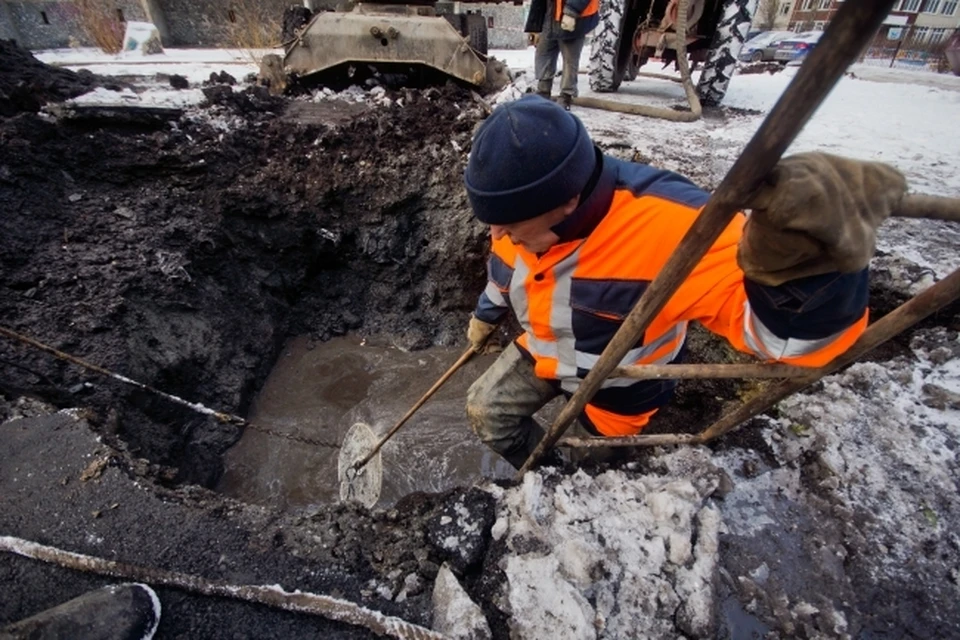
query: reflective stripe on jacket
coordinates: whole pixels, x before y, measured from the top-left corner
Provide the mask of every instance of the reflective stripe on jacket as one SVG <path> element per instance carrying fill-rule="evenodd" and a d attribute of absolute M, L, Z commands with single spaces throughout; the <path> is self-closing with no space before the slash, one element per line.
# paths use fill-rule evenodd
<path fill-rule="evenodd" d="M 603 175 L 589 201 L 602 202 L 607 211 L 586 237 L 557 244 L 538 257 L 505 237 L 494 241 L 488 268 L 489 282 L 476 311 L 479 318 L 496 322 L 511 307 L 525 333 L 516 342 L 533 360 L 538 377 L 556 381 L 563 393 L 573 393 L 594 364 L 625 318 L 669 258 L 699 213 L 708 195 L 677 174 L 603 156 Z M 735 258 L 745 216 L 738 214 L 649 326 L 642 339 L 622 358 L 621 365 L 671 363 L 680 360 L 688 322 L 696 321 L 728 339 L 734 347 L 764 359 L 804 366 L 821 366 L 847 349 L 866 328 L 866 273 L 819 276 L 770 288 L 745 280 Z M 668 401 L 676 382 L 614 378 L 605 380 L 586 413 L 596 430 L 608 436 L 639 432 L 654 410 Z"/>

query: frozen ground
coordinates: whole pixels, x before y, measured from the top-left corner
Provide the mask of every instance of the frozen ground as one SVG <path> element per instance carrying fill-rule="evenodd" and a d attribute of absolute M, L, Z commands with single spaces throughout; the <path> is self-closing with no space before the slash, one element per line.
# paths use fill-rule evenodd
<path fill-rule="evenodd" d="M 563 638 L 709 636 L 709 610 L 719 611 L 721 634 L 730 637 L 957 637 L 960 633 L 960 552 L 957 448 L 960 444 L 960 352 L 957 318 L 945 317 L 935 327 L 917 332 L 906 350 L 884 361 L 861 363 L 782 403 L 776 416 L 751 426 L 754 446 L 662 452 L 648 468 L 558 477 L 548 472 L 528 475 L 520 486 L 506 490 L 491 486 L 499 512 L 492 533 L 505 582 L 494 598 L 518 638 L 539 638 L 563 628 Z M 918 192 L 959 196 L 960 77 L 856 67 L 841 81 L 790 150 L 814 149 L 895 164 Z M 738 76 L 732 81 L 725 110 L 688 125 L 574 108 L 599 143 L 612 153 L 678 170 L 707 187 L 715 187 L 796 71 Z M 921 221 L 888 223 L 881 234 L 877 272 L 905 295 L 916 292 L 960 266 L 958 229 Z M 194 84 L 223 69 L 239 79 L 256 68 L 239 53 L 170 50 L 162 59 L 110 60 L 89 52 L 45 52 L 42 61 L 117 75 L 181 74 Z M 668 106 L 684 101 L 679 84 L 643 78 L 625 84 L 617 99 Z M 156 79 L 118 100 L 188 105 L 201 98 L 193 88 L 178 93 Z M 529 77 L 533 51 L 493 52 Z M 588 95 L 586 77 L 581 77 L 582 95 Z"/>

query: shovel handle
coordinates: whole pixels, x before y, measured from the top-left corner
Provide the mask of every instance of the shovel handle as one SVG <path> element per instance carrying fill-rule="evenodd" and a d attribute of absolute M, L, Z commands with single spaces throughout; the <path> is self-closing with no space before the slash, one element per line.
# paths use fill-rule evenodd
<path fill-rule="evenodd" d="M 359 469 L 369 462 L 379 451 L 384 445 L 431 396 L 444 385 L 447 380 L 464 364 L 477 352 L 470 346 L 458 359 L 437 381 L 408 411 L 380 440 L 369 453 L 353 465 L 353 469 Z"/>

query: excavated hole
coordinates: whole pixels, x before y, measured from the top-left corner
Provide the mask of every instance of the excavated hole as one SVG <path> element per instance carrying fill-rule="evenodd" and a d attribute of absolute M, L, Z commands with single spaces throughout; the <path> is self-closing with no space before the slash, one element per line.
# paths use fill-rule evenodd
<path fill-rule="evenodd" d="M 465 323 L 485 280 L 486 235 L 469 213 L 461 179 L 471 134 L 483 111 L 464 92 L 451 88 L 407 93 L 403 109 L 298 103 L 294 110 L 251 91 L 183 119 L 174 127 L 137 131 L 102 117 L 60 124 L 27 113 L 2 123 L 2 207 L 13 214 L 4 219 L 2 323 L 62 350 L 189 401 L 252 418 L 254 423 L 279 433 L 336 444 L 353 421 L 367 421 L 383 434 L 462 352 Z M 223 457 L 241 435 L 237 428 L 20 345 L 4 342 L 0 348 L 4 397 L 37 396 L 60 406 L 90 406 L 98 429 L 150 463 L 148 471 L 164 481 L 217 486 L 246 499 L 290 506 L 337 500 L 336 450 L 248 431 L 240 446 Z M 471 361 L 384 449 L 386 503 L 414 490 L 435 490 L 510 471 L 475 442 L 462 412 L 465 389 L 492 359 Z M 655 429 L 692 431 L 737 396 L 738 382 L 687 384 Z M 693 360 L 716 361 L 732 357 L 713 340 L 693 340 Z"/>

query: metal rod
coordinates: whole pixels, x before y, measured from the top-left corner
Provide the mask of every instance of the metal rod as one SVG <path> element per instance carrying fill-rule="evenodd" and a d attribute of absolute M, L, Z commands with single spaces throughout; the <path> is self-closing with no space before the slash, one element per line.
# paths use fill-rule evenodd
<path fill-rule="evenodd" d="M 471 345 L 459 358 L 441 377 L 408 411 L 380 440 L 368 454 L 351 466 L 354 470 L 359 469 L 369 462 L 379 451 L 384 445 L 406 422 L 454 373 L 476 353 Z"/>
<path fill-rule="evenodd" d="M 697 443 L 696 435 L 690 434 L 652 434 L 644 435 L 617 437 L 563 437 L 557 445 L 581 448 L 616 447 L 658 446 L 671 445 L 688 445 Z"/>
<path fill-rule="evenodd" d="M 135 387 L 163 397 L 170 401 L 200 413 L 214 417 L 222 422 L 245 426 L 249 426 L 246 420 L 238 416 L 213 410 L 199 403 L 191 402 L 131 379 L 79 358 L 61 351 L 7 328 L 0 326 L 0 335 L 22 342 L 61 359 Z"/>
<path fill-rule="evenodd" d="M 695 442 L 700 443 L 706 442 L 726 433 L 748 420 L 765 411 L 787 397 L 813 384 L 826 375 L 850 364 L 879 345 L 960 298 L 960 268 L 871 325 L 851 348 L 824 367 L 811 371 L 809 376 L 785 381 L 750 400 L 722 417 L 698 435 Z"/>
<path fill-rule="evenodd" d="M 615 368 L 611 377 L 627 378 L 644 380 L 657 379 L 720 379 L 743 378 L 794 378 L 809 375 L 811 369 L 802 367 L 776 363 L 746 363 L 744 364 L 660 364 L 625 366 Z"/>
<path fill-rule="evenodd" d="M 893 4 L 893 0 L 847 0 L 841 7 L 827 29 L 819 45 L 815 48 L 725 177 L 666 264 L 639 300 L 590 372 L 564 407 L 547 433 L 517 473 L 521 477 L 562 436 L 627 352 L 637 341 L 679 286 L 726 227 L 760 181 L 774 166 L 846 70 L 874 35 Z"/>
<path fill-rule="evenodd" d="M 0 536 L 0 550 L 65 568 L 71 570 L 175 588 L 190 593 L 196 593 L 206 596 L 236 599 L 294 612 L 320 616 L 342 623 L 365 627 L 379 636 L 386 635 L 403 640 L 444 640 L 445 636 L 426 628 L 340 598 L 296 590 L 288 593 L 277 585 L 238 584 L 206 579 L 200 576 L 146 566 L 125 563 L 73 552 L 11 536 Z"/>

